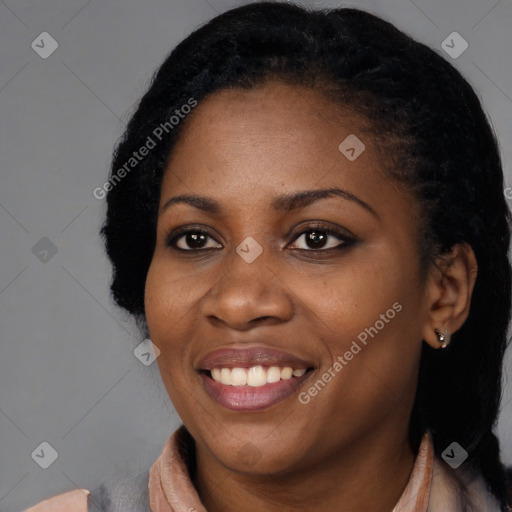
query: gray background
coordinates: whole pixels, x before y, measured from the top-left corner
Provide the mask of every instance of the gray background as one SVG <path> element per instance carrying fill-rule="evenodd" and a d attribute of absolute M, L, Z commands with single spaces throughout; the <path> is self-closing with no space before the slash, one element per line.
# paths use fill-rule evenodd
<path fill-rule="evenodd" d="M 109 296 L 110 269 L 98 237 L 106 203 L 93 197 L 93 189 L 105 183 L 113 147 L 137 101 L 147 87 L 152 73 L 170 51 L 189 32 L 218 13 L 243 2 L 224 0 L 5 0 L 0 3 L 0 111 L 1 123 L 0 256 L 0 311 L 1 333 L 0 380 L 0 511 L 20 511 L 49 496 L 78 487 L 92 488 L 116 474 L 136 475 L 148 469 L 179 422 L 161 384 L 156 363 L 146 367 L 134 355 L 134 349 L 142 340 L 133 322 L 113 306 Z M 357 2 L 301 2 L 311 6 L 354 6 L 373 11 L 437 50 L 462 71 L 478 91 L 501 142 L 507 183 L 512 186 L 512 1 L 506 0 L 364 0 Z M 512 356 L 507 352 L 506 387 L 498 431 L 506 464 L 512 464 Z M 455 30 L 470 44 L 463 54 L 454 60 L 443 51 L 440 44 Z M 30 455 L 45 440 L 58 452 L 58 459 L 47 469 L 42 469 Z M 59 45 L 53 54 L 44 60 L 30 45 L 43 32 L 49 32 Z"/>

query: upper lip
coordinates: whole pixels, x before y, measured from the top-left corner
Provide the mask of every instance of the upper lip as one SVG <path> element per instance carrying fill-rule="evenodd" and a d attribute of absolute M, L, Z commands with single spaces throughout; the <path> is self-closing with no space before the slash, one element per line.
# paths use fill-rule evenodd
<path fill-rule="evenodd" d="M 201 359 L 198 365 L 198 370 L 210 370 L 214 368 L 223 368 L 250 367 L 259 365 L 289 367 L 296 369 L 306 369 L 313 366 L 312 363 L 286 352 L 261 345 L 246 347 L 248 346 L 240 347 L 231 346 L 214 350 Z"/>

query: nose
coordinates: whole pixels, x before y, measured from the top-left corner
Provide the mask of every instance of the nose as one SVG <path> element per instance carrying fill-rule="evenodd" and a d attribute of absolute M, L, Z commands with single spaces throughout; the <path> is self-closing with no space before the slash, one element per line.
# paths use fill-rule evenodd
<path fill-rule="evenodd" d="M 255 260 L 249 263 L 233 251 L 232 255 L 227 258 L 218 278 L 203 298 L 202 305 L 202 315 L 214 324 L 222 324 L 237 330 L 247 330 L 259 324 L 271 325 L 288 321 L 293 317 L 294 309 L 290 291 L 287 286 L 285 277 L 272 267 L 272 258 L 265 255 L 265 251 Z"/>

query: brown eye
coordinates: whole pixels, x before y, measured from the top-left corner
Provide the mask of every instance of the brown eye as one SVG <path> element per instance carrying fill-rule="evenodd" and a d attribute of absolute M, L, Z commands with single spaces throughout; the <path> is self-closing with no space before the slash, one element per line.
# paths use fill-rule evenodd
<path fill-rule="evenodd" d="M 208 240 L 214 240 L 208 232 L 196 229 L 191 229 L 189 230 L 184 230 L 174 235 L 169 239 L 167 240 L 166 245 L 183 251 L 190 251 L 215 248 L 219 247 L 207 247 Z"/>
<path fill-rule="evenodd" d="M 329 228 L 318 228 L 312 227 L 300 233 L 294 240 L 295 243 L 303 236 L 306 247 L 291 247 L 295 249 L 310 251 L 337 249 L 343 246 L 350 244 L 351 240 L 345 235 Z M 335 243 L 337 238 L 339 243 Z"/>

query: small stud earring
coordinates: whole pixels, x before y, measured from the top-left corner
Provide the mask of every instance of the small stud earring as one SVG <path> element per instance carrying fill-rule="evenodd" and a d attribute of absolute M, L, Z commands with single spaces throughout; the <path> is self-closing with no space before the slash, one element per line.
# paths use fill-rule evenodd
<path fill-rule="evenodd" d="M 442 333 L 436 329 L 435 328 L 435 332 L 438 338 L 439 343 L 441 343 L 441 344 L 440 348 L 445 349 L 449 344 L 451 340 L 451 335 L 447 329 Z"/>

